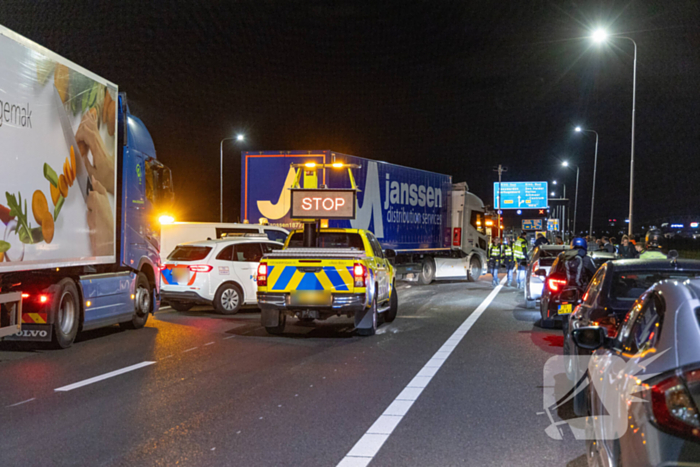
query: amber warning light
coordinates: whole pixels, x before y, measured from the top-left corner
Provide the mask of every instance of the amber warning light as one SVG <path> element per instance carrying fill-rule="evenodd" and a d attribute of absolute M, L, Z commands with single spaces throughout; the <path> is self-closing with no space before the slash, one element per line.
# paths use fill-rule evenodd
<path fill-rule="evenodd" d="M 292 189 L 291 218 L 308 219 L 312 218 L 333 219 L 354 219 L 355 215 L 355 201 L 356 191 L 351 189 L 338 190 L 318 189 Z"/>

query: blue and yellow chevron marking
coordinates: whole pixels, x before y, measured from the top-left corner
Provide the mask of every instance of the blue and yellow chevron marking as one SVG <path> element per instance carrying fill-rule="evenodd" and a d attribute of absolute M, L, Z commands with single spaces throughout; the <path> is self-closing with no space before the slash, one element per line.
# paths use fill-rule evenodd
<path fill-rule="evenodd" d="M 274 266 L 269 268 L 268 273 L 268 286 L 270 291 L 313 290 L 349 291 L 353 284 L 352 267 L 346 267 L 324 266 L 321 271 L 315 273 L 299 271 L 296 266 Z"/>

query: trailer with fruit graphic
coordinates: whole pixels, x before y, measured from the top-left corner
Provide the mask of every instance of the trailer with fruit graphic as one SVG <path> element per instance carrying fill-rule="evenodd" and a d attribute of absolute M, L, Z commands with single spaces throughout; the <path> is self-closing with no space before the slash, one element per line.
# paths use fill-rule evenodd
<path fill-rule="evenodd" d="M 173 197 L 170 170 L 157 160 L 153 142 L 144 124 L 130 113 L 126 97 L 115 84 L 0 26 L 0 115 L 0 156 L 4 164 L 0 174 L 0 338 L 26 340 L 50 340 L 60 347 L 70 346 L 79 331 L 114 324 L 135 328 L 144 326 L 149 314 L 159 306 L 159 214 L 168 209 Z"/>

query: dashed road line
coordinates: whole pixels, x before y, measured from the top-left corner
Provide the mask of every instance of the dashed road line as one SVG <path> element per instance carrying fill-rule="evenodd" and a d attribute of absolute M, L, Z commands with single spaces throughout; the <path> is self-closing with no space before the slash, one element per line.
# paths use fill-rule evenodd
<path fill-rule="evenodd" d="M 145 361 L 140 363 L 107 373 L 62 387 L 53 390 L 57 392 L 62 392 L 69 391 L 101 381 L 107 379 L 129 372 L 157 363 L 154 361 Z"/>
<path fill-rule="evenodd" d="M 33 398 L 13 404 L 6 406 L 6 408 L 15 407 L 35 400 L 37 398 Z"/>
<path fill-rule="evenodd" d="M 473 325 L 499 293 L 506 281 L 505 276 L 499 284 L 482 302 L 447 340 L 372 425 L 337 465 L 337 467 L 365 467 L 371 462 L 422 392 Z"/>
<path fill-rule="evenodd" d="M 209 342 L 203 345 L 207 346 L 211 345 L 215 343 L 214 341 L 210 342 Z"/>
<path fill-rule="evenodd" d="M 197 349 L 199 347 L 194 347 L 183 351 L 183 353 L 186 353 Z"/>

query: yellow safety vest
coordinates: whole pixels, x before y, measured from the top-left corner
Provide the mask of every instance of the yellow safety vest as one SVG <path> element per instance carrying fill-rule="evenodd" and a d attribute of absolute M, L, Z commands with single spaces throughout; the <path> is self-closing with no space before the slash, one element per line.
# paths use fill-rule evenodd
<path fill-rule="evenodd" d="M 520 238 L 515 242 L 514 253 L 514 258 L 519 261 L 525 259 L 525 252 L 527 248 L 526 244 L 526 240 Z"/>
<path fill-rule="evenodd" d="M 492 244 L 489 251 L 489 256 L 488 254 L 489 259 L 500 259 L 501 257 L 501 247 L 500 245 Z"/>

